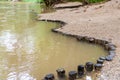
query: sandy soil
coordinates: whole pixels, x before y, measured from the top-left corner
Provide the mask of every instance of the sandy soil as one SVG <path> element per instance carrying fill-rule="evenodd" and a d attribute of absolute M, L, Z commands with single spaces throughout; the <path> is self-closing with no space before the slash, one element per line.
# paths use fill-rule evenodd
<path fill-rule="evenodd" d="M 70 3 L 65 4 L 67 3 L 58 4 L 53 7 L 56 8 L 60 8 L 64 7 L 65 9 L 65 7 L 76 6 L 82 6 L 82 3 L 78 2 L 68 2 Z"/>
<path fill-rule="evenodd" d="M 65 22 L 68 23 L 68 24 L 63 27 L 58 29 L 58 30 L 63 32 L 65 33 L 69 33 L 79 35 L 89 36 L 97 38 L 105 39 L 110 40 L 112 40 L 113 43 L 117 45 L 116 55 L 113 61 L 109 62 L 105 62 L 105 67 L 104 65 L 102 72 L 101 70 L 101 75 L 99 79 L 97 80 L 120 80 L 120 36 L 119 38 L 120 32 L 120 0 L 111 0 L 111 1 L 101 4 L 97 5 L 87 6 L 71 9 L 63 9 L 57 10 L 57 11 L 53 13 L 42 14 L 38 15 L 41 17 L 38 19 L 45 19 L 56 20 L 60 20 Z"/>

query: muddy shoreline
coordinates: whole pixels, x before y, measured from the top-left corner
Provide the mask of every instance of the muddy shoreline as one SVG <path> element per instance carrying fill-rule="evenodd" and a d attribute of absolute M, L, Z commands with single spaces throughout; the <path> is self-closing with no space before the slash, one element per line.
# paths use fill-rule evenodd
<path fill-rule="evenodd" d="M 93 38 L 99 39 L 106 40 L 111 42 L 117 46 L 115 58 L 112 61 L 108 62 L 106 61 L 104 66 L 101 72 L 101 75 L 98 80 L 119 80 L 120 74 L 120 67 L 119 69 L 120 63 L 120 41 L 120 37 L 117 36 L 120 34 L 120 26 L 119 28 L 120 22 L 120 15 L 117 14 L 120 14 L 120 1 L 118 0 L 112 0 L 103 4 L 88 6 L 81 7 L 77 8 L 69 9 L 65 9 L 57 10 L 56 12 L 52 13 L 41 14 L 38 16 L 40 16 L 39 20 L 59 20 L 64 22 L 68 24 L 58 29 L 54 29 L 56 30 L 63 33 L 75 35 L 86 36 L 95 37 Z"/>

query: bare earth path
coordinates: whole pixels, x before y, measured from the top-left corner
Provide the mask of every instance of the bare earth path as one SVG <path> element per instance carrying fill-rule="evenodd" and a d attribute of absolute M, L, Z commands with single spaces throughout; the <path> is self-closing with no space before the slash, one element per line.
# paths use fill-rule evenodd
<path fill-rule="evenodd" d="M 105 39 L 110 40 L 112 39 L 112 42 L 116 44 L 117 46 L 116 55 L 113 61 L 111 62 L 106 62 L 101 73 L 101 78 L 100 76 L 99 80 L 120 80 L 120 0 L 112 0 L 108 2 L 103 4 L 88 6 L 81 7 L 77 8 L 69 9 L 62 9 L 58 10 L 55 12 L 54 13 L 40 14 L 40 18 L 38 19 L 45 19 L 56 20 L 60 20 L 65 22 L 68 23 L 68 24 L 63 27 L 58 29 L 58 30 L 63 32 L 65 33 L 69 33 L 79 35 L 89 36 L 97 38 Z"/>

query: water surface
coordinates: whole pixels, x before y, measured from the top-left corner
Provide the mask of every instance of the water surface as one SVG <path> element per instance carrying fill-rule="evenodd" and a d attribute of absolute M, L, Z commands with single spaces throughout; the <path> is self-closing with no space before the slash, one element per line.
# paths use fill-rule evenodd
<path fill-rule="evenodd" d="M 102 49 L 102 47 L 90 44 L 79 42 L 75 39 L 51 32 L 51 29 L 56 27 L 57 25 L 56 23 L 44 22 L 40 22 L 35 20 L 37 14 L 36 12 L 40 13 L 41 8 L 40 10 L 38 7 L 40 5 L 28 3 L 0 3 L 0 80 L 40 80 L 48 73 L 52 73 L 56 74 L 56 69 L 62 67 L 63 69 L 64 67 L 67 72 L 71 70 L 77 70 L 77 65 L 81 64 L 85 64 L 85 62 L 90 61 L 95 63 L 97 58 L 100 56 L 105 56 L 106 52 Z"/>

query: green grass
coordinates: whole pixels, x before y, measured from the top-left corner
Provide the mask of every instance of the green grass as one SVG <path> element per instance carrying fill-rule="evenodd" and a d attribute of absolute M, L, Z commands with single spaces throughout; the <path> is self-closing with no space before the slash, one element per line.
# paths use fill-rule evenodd
<path fill-rule="evenodd" d="M 106 0 L 89 0 L 89 3 L 95 3 L 104 1 Z"/>

